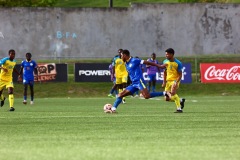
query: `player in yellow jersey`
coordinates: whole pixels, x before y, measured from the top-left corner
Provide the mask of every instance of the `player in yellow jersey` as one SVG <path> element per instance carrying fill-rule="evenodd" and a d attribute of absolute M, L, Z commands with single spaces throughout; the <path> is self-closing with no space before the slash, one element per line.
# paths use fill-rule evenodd
<path fill-rule="evenodd" d="M 123 50 L 121 49 L 119 49 L 118 52 L 119 56 L 116 57 L 113 62 L 113 73 L 115 74 L 116 78 L 116 84 L 119 91 L 120 94 L 127 86 L 128 74 L 128 73 L 126 69 L 125 62 L 123 62 L 121 58 L 121 54 Z M 122 101 L 124 104 L 125 102 L 125 96 Z"/>
<path fill-rule="evenodd" d="M 18 75 L 20 75 L 16 69 L 15 70 L 16 61 L 14 60 L 15 56 L 15 51 L 13 50 L 9 50 L 9 57 L 6 57 L 0 60 L 1 71 L 0 74 L 0 92 L 1 108 L 4 104 L 4 102 L 6 98 L 4 97 L 3 92 L 4 87 L 6 87 L 8 89 L 9 99 L 9 103 L 10 107 L 9 111 L 13 111 L 15 110 L 13 106 L 14 102 L 13 89 L 14 88 L 13 83 L 13 79 L 12 74 L 14 70 Z"/>
<path fill-rule="evenodd" d="M 164 72 L 164 78 L 162 86 L 165 87 L 165 93 L 166 91 L 165 97 L 166 101 L 174 101 L 176 105 L 177 109 L 175 113 L 180 113 L 184 112 L 181 110 L 185 107 L 184 106 L 185 99 L 180 99 L 178 95 L 177 94 L 177 90 L 179 87 L 182 76 L 182 64 L 178 59 L 174 58 L 174 50 L 171 48 L 170 48 L 165 51 L 166 57 L 166 58 L 163 62 L 163 63 L 166 67 L 165 71 Z"/>

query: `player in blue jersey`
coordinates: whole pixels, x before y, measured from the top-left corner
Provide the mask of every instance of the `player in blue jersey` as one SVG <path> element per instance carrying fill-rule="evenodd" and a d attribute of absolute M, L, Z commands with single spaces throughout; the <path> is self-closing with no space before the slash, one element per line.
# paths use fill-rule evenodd
<path fill-rule="evenodd" d="M 21 66 L 19 78 L 21 79 L 21 74 L 23 74 L 22 81 L 23 79 L 24 91 L 23 95 L 24 101 L 23 99 L 23 104 L 27 104 L 27 95 L 28 85 L 30 86 L 30 90 L 31 98 L 30 104 L 32 105 L 34 102 L 33 103 L 34 97 L 34 72 L 37 76 L 38 73 L 37 68 L 37 63 L 33 60 L 30 58 L 32 57 L 31 53 L 26 53 L 26 60 L 22 61 Z"/>
<path fill-rule="evenodd" d="M 1 108 L 4 104 L 4 102 L 6 98 L 4 97 L 3 92 L 4 87 L 6 87 L 8 89 L 9 99 L 9 104 L 10 108 L 9 111 L 13 111 L 16 109 L 13 107 L 14 103 L 14 99 L 13 90 L 14 86 L 13 83 L 13 79 L 12 75 L 13 71 L 17 73 L 19 75 L 18 71 L 15 68 L 16 62 L 14 58 L 15 58 L 15 50 L 9 50 L 9 57 L 6 57 L 0 60 L 0 66 L 1 70 L 0 77 L 0 92 Z"/>
<path fill-rule="evenodd" d="M 162 65 L 146 61 L 147 60 L 142 60 L 138 58 L 134 58 L 130 56 L 130 52 L 127 50 L 123 50 L 121 57 L 126 66 L 128 73 L 132 82 L 123 92 L 119 93 L 119 94 L 113 105 L 112 109 L 107 113 L 115 113 L 118 106 L 122 101 L 122 98 L 129 95 L 133 95 L 136 91 L 140 90 L 141 93 L 145 99 L 146 99 L 158 96 L 162 96 L 166 93 L 164 92 L 155 92 L 149 93 L 147 87 L 146 89 L 145 80 L 144 82 L 142 71 L 140 67 L 141 64 L 151 65 L 156 66 L 160 68 L 165 68 L 165 65 Z"/>

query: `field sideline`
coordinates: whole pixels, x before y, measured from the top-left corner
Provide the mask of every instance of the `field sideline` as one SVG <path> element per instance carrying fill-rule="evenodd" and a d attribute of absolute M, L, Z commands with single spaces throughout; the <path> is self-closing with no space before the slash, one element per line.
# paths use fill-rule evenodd
<path fill-rule="evenodd" d="M 39 160 L 45 159 L 58 160 L 63 160 L 67 159 L 76 160 L 82 159 L 93 160 L 116 160 L 137 159 L 144 160 L 148 159 L 187 160 L 225 160 L 227 159 L 236 160 L 240 159 L 239 147 L 240 141 L 240 116 L 239 105 L 240 101 L 239 96 L 192 96 L 187 98 L 186 105 L 183 114 L 179 114 L 173 113 L 175 109 L 175 104 L 166 102 L 161 99 L 155 99 L 145 100 L 137 98 L 127 98 L 127 103 L 119 105 L 118 114 L 105 114 L 102 109 L 104 104 L 109 103 L 113 103 L 114 99 L 106 98 L 42 98 L 36 99 L 34 106 L 21 104 L 22 99 L 15 99 L 16 112 L 8 112 L 8 101 L 0 110 L 0 160 L 20 160 L 24 159 Z"/>

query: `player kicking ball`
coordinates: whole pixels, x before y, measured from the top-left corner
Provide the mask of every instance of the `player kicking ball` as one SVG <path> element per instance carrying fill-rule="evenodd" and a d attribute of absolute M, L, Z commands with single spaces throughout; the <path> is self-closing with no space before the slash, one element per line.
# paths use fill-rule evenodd
<path fill-rule="evenodd" d="M 141 71 L 140 65 L 143 64 L 149 65 L 156 66 L 163 69 L 167 66 L 166 65 L 162 65 L 147 61 L 148 60 L 142 60 L 138 58 L 135 58 L 130 56 L 130 52 L 127 50 L 123 50 L 121 54 L 121 59 L 125 62 L 126 68 L 129 74 L 130 78 L 132 82 L 123 92 L 119 93 L 112 107 L 111 108 L 111 112 L 108 111 L 107 113 L 116 113 L 116 110 L 119 105 L 122 101 L 123 97 L 125 97 L 131 95 L 132 95 L 139 90 L 145 99 L 148 99 L 154 97 L 161 96 L 165 95 L 165 92 L 155 92 L 149 93 L 148 89 L 146 88 L 146 84 L 143 78 L 142 69 Z"/>

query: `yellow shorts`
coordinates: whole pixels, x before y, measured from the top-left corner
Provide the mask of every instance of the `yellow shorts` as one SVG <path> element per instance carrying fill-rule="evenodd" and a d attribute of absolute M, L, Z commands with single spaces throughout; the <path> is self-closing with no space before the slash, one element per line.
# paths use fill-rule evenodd
<path fill-rule="evenodd" d="M 174 81 L 167 81 L 165 88 L 165 92 L 166 91 L 170 92 L 173 84 L 176 82 Z M 179 81 L 177 88 L 178 90 L 180 83 Z"/>
<path fill-rule="evenodd" d="M 12 81 L 8 82 L 10 81 L 0 81 L 0 90 L 2 90 L 6 85 L 6 89 L 7 88 L 11 87 L 14 88 L 13 82 Z"/>
<path fill-rule="evenodd" d="M 129 76 L 124 76 L 120 78 L 117 78 L 116 76 L 116 84 L 118 84 L 127 83 L 128 77 Z"/>

